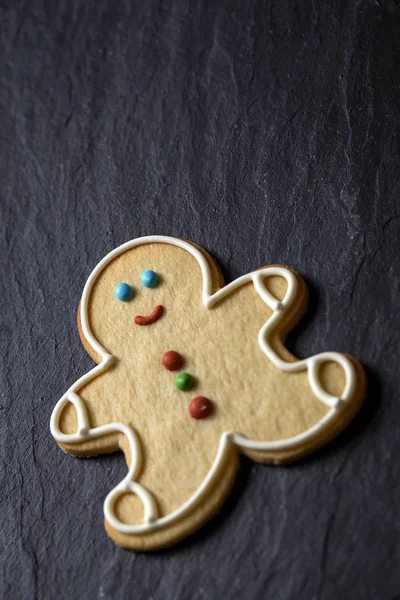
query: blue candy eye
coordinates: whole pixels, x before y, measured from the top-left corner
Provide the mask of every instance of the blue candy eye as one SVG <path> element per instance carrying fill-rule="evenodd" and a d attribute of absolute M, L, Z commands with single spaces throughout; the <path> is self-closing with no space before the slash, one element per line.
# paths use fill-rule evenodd
<path fill-rule="evenodd" d="M 132 299 L 133 295 L 133 290 L 131 286 L 125 283 L 119 283 L 115 288 L 115 295 L 120 301 L 125 302 L 126 302 Z"/>
<path fill-rule="evenodd" d="M 158 276 L 154 271 L 150 270 L 146 270 L 141 274 L 140 278 L 143 285 L 148 288 L 154 288 L 158 283 Z"/>

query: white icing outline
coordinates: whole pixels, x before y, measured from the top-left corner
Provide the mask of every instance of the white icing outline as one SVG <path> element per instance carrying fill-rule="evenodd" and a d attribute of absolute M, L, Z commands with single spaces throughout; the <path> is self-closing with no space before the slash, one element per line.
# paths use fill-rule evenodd
<path fill-rule="evenodd" d="M 83 334 L 92 348 L 101 358 L 101 362 L 90 371 L 78 379 L 60 399 L 53 410 L 50 423 L 51 432 L 56 441 L 66 444 L 72 444 L 90 440 L 108 434 L 123 433 L 130 445 L 130 466 L 127 474 L 121 482 L 109 492 L 104 502 L 104 515 L 109 524 L 116 530 L 125 534 L 142 534 L 157 530 L 173 524 L 191 511 L 216 480 L 229 448 L 234 445 L 243 450 L 264 451 L 283 451 L 304 443 L 326 430 L 335 419 L 343 404 L 351 399 L 355 391 L 356 378 L 354 365 L 347 356 L 336 352 L 324 352 L 302 360 L 288 362 L 279 357 L 269 342 L 269 337 L 277 324 L 287 312 L 296 295 L 297 279 L 293 272 L 283 267 L 271 266 L 243 275 L 211 295 L 211 277 L 208 263 L 203 253 L 189 242 L 166 236 L 147 236 L 126 242 L 112 251 L 100 261 L 88 278 L 82 296 L 80 317 Z M 141 463 L 141 445 L 137 434 L 131 426 L 121 423 L 112 423 L 93 428 L 89 427 L 88 416 L 85 404 L 76 391 L 108 368 L 116 359 L 104 349 L 91 332 L 88 315 L 88 302 L 93 283 L 106 265 L 120 254 L 134 247 L 150 243 L 164 243 L 177 246 L 187 251 L 198 261 L 203 277 L 202 301 L 206 309 L 210 309 L 239 286 L 252 281 L 258 294 L 274 312 L 259 332 L 258 339 L 261 349 L 276 367 L 287 372 L 298 372 L 307 369 L 310 386 L 315 396 L 330 409 L 324 417 L 305 432 L 284 440 L 265 442 L 250 440 L 236 433 L 226 432 L 222 434 L 214 463 L 197 491 L 178 509 L 163 517 L 158 517 L 157 504 L 149 491 L 136 481 Z M 144 506 L 144 523 L 134 525 L 123 523 L 117 517 L 114 510 L 116 499 L 125 492 L 131 492 L 139 496 Z M 344 369 L 346 380 L 345 387 L 340 398 L 335 397 L 324 391 L 318 376 L 319 365 L 327 361 L 337 362 Z M 59 420 L 63 409 L 68 402 L 74 404 L 77 414 L 78 424 L 77 433 L 65 434 L 59 429 Z M 266 276 L 283 276 L 288 284 L 284 298 L 281 302 L 264 287 L 263 280 Z"/>

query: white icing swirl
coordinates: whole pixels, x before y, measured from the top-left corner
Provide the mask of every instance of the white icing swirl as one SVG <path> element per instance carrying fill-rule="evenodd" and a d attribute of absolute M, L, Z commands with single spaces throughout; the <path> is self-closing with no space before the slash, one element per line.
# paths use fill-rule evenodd
<path fill-rule="evenodd" d="M 101 358 L 101 362 L 95 367 L 76 381 L 57 403 L 51 416 L 50 427 L 53 436 L 59 443 L 72 444 L 87 441 L 108 434 L 122 434 L 126 436 L 130 449 L 130 467 L 125 477 L 107 496 L 104 503 L 104 514 L 107 521 L 115 530 L 125 534 L 143 534 L 172 525 L 191 512 L 211 488 L 218 477 L 227 452 L 232 444 L 243 450 L 264 451 L 284 451 L 308 442 L 325 431 L 337 417 L 337 412 L 355 393 L 356 378 L 354 365 L 348 357 L 336 352 L 324 352 L 308 358 L 291 362 L 283 360 L 275 351 L 270 343 L 270 337 L 276 326 L 289 309 L 296 296 L 297 280 L 293 272 L 283 267 L 267 267 L 240 277 L 211 295 L 211 277 L 207 261 L 202 252 L 188 242 L 176 238 L 164 236 L 147 236 L 130 241 L 116 248 L 100 261 L 89 277 L 84 288 L 81 304 L 81 325 L 85 337 L 93 349 Z M 142 458 L 139 438 L 131 426 L 121 423 L 111 423 L 90 429 L 85 403 L 76 392 L 83 386 L 108 368 L 115 360 L 95 338 L 90 328 L 88 313 L 88 301 L 93 284 L 100 273 L 109 262 L 127 250 L 137 246 L 150 243 L 163 243 L 177 246 L 187 251 L 198 261 L 203 277 L 202 301 L 206 309 L 210 309 L 234 290 L 247 282 L 252 281 L 259 296 L 274 312 L 259 331 L 258 342 L 264 353 L 278 369 L 288 372 L 308 371 L 308 379 L 314 395 L 329 408 L 327 414 L 313 426 L 299 435 L 283 440 L 268 442 L 253 441 L 233 432 L 225 432 L 221 437 L 217 455 L 209 472 L 195 493 L 180 508 L 165 516 L 159 518 L 157 505 L 154 498 L 146 488 L 136 481 Z M 144 504 L 144 522 L 140 524 L 126 524 L 119 520 L 114 509 L 118 497 L 127 492 L 135 493 Z M 345 386 L 341 398 L 330 395 L 323 387 L 319 378 L 319 366 L 326 361 L 339 363 L 345 374 Z M 69 401 L 74 405 L 77 413 L 78 425 L 76 433 L 66 434 L 60 430 L 59 422 L 62 411 Z M 278 300 L 264 286 L 263 280 L 270 276 L 281 276 L 287 280 L 287 289 L 283 300 Z"/>

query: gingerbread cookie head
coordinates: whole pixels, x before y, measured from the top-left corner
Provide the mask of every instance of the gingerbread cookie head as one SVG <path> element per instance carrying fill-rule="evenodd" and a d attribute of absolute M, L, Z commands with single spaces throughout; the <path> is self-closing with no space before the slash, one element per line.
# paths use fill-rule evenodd
<path fill-rule="evenodd" d="M 52 434 L 65 451 L 79 455 L 90 455 L 122 449 L 128 462 L 128 474 L 106 497 L 104 505 L 106 530 L 117 543 L 134 549 L 152 549 L 172 544 L 197 528 L 217 510 L 233 483 L 239 454 L 243 453 L 260 462 L 283 463 L 302 457 L 325 443 L 345 427 L 360 407 L 364 392 L 363 372 L 356 360 L 338 353 L 326 352 L 299 361 L 284 346 L 284 336 L 297 322 L 306 305 L 306 286 L 298 275 L 286 267 L 269 266 L 250 273 L 225 286 L 218 268 L 209 255 L 193 244 L 174 238 L 152 236 L 131 241 L 116 249 L 103 259 L 92 273 L 84 289 L 78 317 L 78 325 L 84 345 L 98 365 L 72 385 L 54 408 L 51 423 Z"/>
<path fill-rule="evenodd" d="M 93 279 L 93 283 L 88 294 L 83 293 L 80 316 L 81 334 L 89 342 L 88 350 L 99 363 L 99 357 L 105 350 L 120 360 L 132 361 L 134 355 L 144 355 L 156 339 L 179 338 L 193 325 L 192 316 L 204 308 L 202 300 L 203 288 L 203 276 L 195 257 L 179 246 L 154 242 L 131 247 L 117 256 L 103 267 Z M 219 273 L 215 268 L 210 271 L 210 293 L 216 289 L 221 281 Z"/>

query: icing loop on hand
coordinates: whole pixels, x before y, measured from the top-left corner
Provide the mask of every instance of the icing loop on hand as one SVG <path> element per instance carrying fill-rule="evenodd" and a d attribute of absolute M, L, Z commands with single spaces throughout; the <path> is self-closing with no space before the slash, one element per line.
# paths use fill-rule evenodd
<path fill-rule="evenodd" d="M 278 324 L 287 313 L 296 297 L 297 279 L 294 273 L 287 268 L 272 266 L 240 277 L 211 295 L 212 283 L 208 263 L 202 252 L 188 242 L 175 238 L 163 236 L 148 236 L 130 241 L 113 250 L 98 264 L 89 277 L 83 292 L 81 306 L 81 324 L 84 336 L 92 348 L 101 358 L 100 364 L 79 379 L 56 404 L 52 414 L 50 426 L 53 437 L 62 444 L 72 444 L 87 441 L 108 434 L 122 434 L 126 436 L 130 449 L 130 465 L 127 475 L 107 496 L 104 503 L 105 518 L 114 529 L 124 534 L 137 534 L 153 531 L 174 523 L 191 511 L 209 492 L 210 487 L 219 476 L 221 466 L 232 444 L 243 450 L 264 451 L 284 451 L 309 441 L 327 429 L 336 418 L 337 412 L 354 395 L 356 377 L 354 365 L 348 357 L 336 352 L 324 352 L 302 360 L 286 361 L 279 356 L 271 344 L 271 338 Z M 83 386 L 108 368 L 115 360 L 95 338 L 90 328 L 88 313 L 88 303 L 91 290 L 96 279 L 105 266 L 120 254 L 134 247 L 151 243 L 163 243 L 177 246 L 187 251 L 198 261 L 203 277 L 202 301 L 206 309 L 210 309 L 235 289 L 248 282 L 252 282 L 258 294 L 273 312 L 259 332 L 258 341 L 263 352 L 277 368 L 287 372 L 297 372 L 307 370 L 310 387 L 315 396 L 330 409 L 325 416 L 305 432 L 284 440 L 265 442 L 250 440 L 234 432 L 225 432 L 221 437 L 217 455 L 209 472 L 198 489 L 181 507 L 164 517 L 158 517 L 156 502 L 150 492 L 136 481 L 141 463 L 141 448 L 138 436 L 131 426 L 121 423 L 112 423 L 90 429 L 87 411 L 84 403 L 77 393 Z M 144 505 L 144 523 L 135 525 L 121 522 L 115 513 L 115 506 L 119 497 L 126 493 L 136 494 Z M 343 368 L 345 375 L 345 386 L 340 398 L 331 395 L 323 388 L 319 373 L 320 367 L 323 362 L 335 362 Z M 60 430 L 59 423 L 62 411 L 68 402 L 73 403 L 77 412 L 78 425 L 77 432 L 67 435 Z M 284 297 L 281 301 L 272 295 L 264 285 L 264 279 L 271 276 L 281 276 L 287 281 L 287 289 Z"/>
<path fill-rule="evenodd" d="M 295 298 L 297 289 L 297 280 L 295 274 L 288 269 L 281 267 L 266 267 L 252 275 L 255 288 L 259 295 L 275 312 L 260 330 L 258 337 L 260 347 L 275 366 L 286 372 L 296 372 L 308 370 L 308 377 L 311 389 L 317 398 L 330 408 L 338 408 L 341 402 L 346 402 L 355 393 L 355 376 L 354 365 L 348 357 L 336 352 L 324 352 L 305 359 L 291 362 L 281 359 L 270 343 L 270 337 L 276 326 L 282 319 L 289 309 Z M 319 375 L 319 367 L 324 362 L 336 362 L 344 369 L 346 382 L 340 398 L 333 396 L 324 390 Z M 284 277 L 288 285 L 284 299 L 280 301 L 270 294 L 263 284 L 265 278 L 274 275 Z"/>

